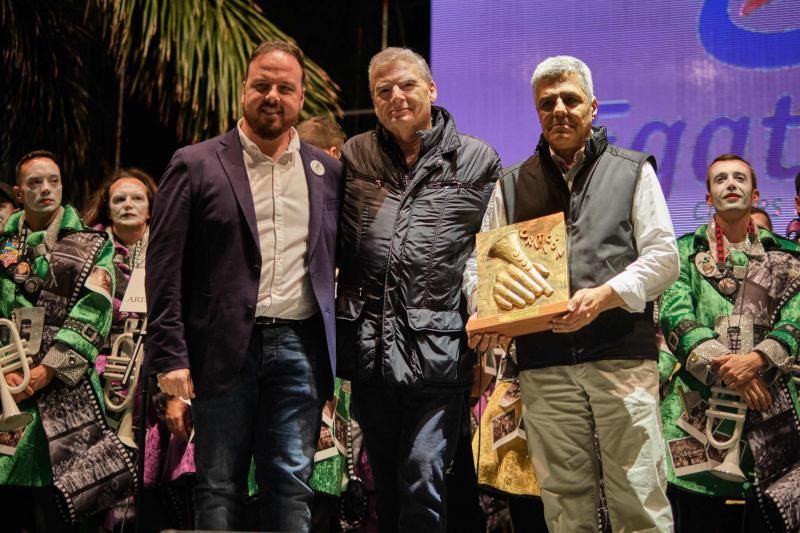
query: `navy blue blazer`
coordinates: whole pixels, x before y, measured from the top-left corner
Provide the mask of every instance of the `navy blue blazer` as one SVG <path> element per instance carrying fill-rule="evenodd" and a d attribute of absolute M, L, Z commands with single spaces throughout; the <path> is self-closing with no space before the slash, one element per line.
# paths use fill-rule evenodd
<path fill-rule="evenodd" d="M 153 206 L 146 262 L 146 287 L 148 314 L 148 333 L 146 341 L 146 368 L 150 374 L 184 368 L 190 369 L 197 395 L 208 396 L 223 393 L 231 385 L 242 365 L 253 329 L 261 266 L 261 256 L 254 206 L 237 127 L 223 135 L 176 150 L 160 182 Z M 321 330 L 315 337 L 327 341 L 315 343 L 321 351 L 326 349 L 332 377 L 336 371 L 334 292 L 335 257 L 338 215 L 341 201 L 342 164 L 315 147 L 302 142 L 300 152 L 308 184 L 310 220 L 307 262 L 311 283 L 321 313 Z M 321 162 L 324 172 L 319 176 L 310 169 L 313 161 Z"/>

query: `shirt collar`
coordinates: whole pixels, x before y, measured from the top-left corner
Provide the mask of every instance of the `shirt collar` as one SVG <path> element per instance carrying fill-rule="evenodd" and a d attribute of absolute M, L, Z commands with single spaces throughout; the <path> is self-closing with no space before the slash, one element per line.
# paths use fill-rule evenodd
<path fill-rule="evenodd" d="M 585 145 L 574 154 L 573 165 L 567 165 L 563 158 L 560 157 L 552 148 L 548 146 L 551 157 L 563 175 L 573 168 L 579 168 L 583 163 L 585 156 Z"/>
<path fill-rule="evenodd" d="M 243 150 L 254 158 L 272 160 L 269 156 L 265 155 L 255 143 L 247 137 L 241 128 L 243 118 L 237 122 L 237 128 L 240 140 Z M 295 128 L 291 127 L 289 131 L 290 139 L 287 149 L 281 156 L 282 158 L 284 154 L 299 152 L 300 148 L 300 139 Z"/>

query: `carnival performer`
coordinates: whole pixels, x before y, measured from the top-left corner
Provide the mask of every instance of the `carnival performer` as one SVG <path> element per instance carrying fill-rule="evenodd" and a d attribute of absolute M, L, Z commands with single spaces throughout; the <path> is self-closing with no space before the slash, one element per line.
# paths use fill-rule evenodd
<path fill-rule="evenodd" d="M 112 256 L 113 247 L 106 233 L 86 230 L 73 206 L 62 204 L 62 186 L 60 170 L 54 155 L 45 151 L 35 151 L 24 156 L 17 165 L 15 193 L 23 209 L 10 217 L 5 228 L 0 276 L 0 315 L 14 320 L 27 340 L 27 350 L 33 360 L 29 387 L 16 397 L 21 410 L 33 413 L 33 421 L 16 435 L 3 434 L 2 440 L 6 447 L 16 449 L 0 457 L 0 485 L 5 486 L 0 499 L 4 505 L 12 505 L 13 512 L 3 513 L 4 527 L 49 531 L 66 530 L 79 521 L 107 508 L 132 493 L 134 486 L 134 466 L 132 456 L 106 424 L 100 399 L 100 385 L 93 363 L 111 325 L 114 287 Z M 5 380 L 12 385 L 23 379 L 18 373 L 8 373 Z"/>
<path fill-rule="evenodd" d="M 114 245 L 114 267 L 116 286 L 111 331 L 108 342 L 96 359 L 96 369 L 113 400 L 124 402 L 130 389 L 104 377 L 107 358 L 119 335 L 125 333 L 126 323 L 137 330 L 141 329 L 143 317 L 119 311 L 132 271 L 144 267 L 149 234 L 150 209 L 157 187 L 151 176 L 138 168 L 126 168 L 114 172 L 92 196 L 83 216 L 85 223 L 94 229 L 107 232 Z M 146 514 L 137 518 L 148 529 L 161 529 L 171 527 L 186 529 L 192 527 L 191 491 L 194 481 L 193 445 L 189 441 L 191 429 L 191 409 L 185 401 L 156 391 L 148 410 L 147 435 L 144 454 L 138 457 L 144 462 L 144 489 L 141 493 L 145 503 Z M 106 520 L 107 530 L 134 516 L 132 500 L 118 506 L 115 513 Z M 117 428 L 124 413 L 107 411 L 110 426 Z M 127 434 L 125 444 L 132 444 L 132 434 Z M 125 411 L 134 407 L 132 400 Z M 122 431 L 131 429 L 125 426 Z"/>
<path fill-rule="evenodd" d="M 96 362 L 97 372 L 102 376 L 108 356 L 117 336 L 123 333 L 127 318 L 137 319 L 135 315 L 120 312 L 120 308 L 132 271 L 138 268 L 144 268 L 149 232 L 150 209 L 157 187 L 152 178 L 140 169 L 118 169 L 91 198 L 82 218 L 88 227 L 107 233 L 114 247 L 115 292 L 113 306 L 113 318 L 109 340 L 99 355 Z"/>
<path fill-rule="evenodd" d="M 600 465 L 592 443 L 597 435 L 602 461 L 602 480 L 613 530 L 670 531 L 673 519 L 666 493 L 666 471 L 658 409 L 658 353 L 651 302 L 678 277 L 678 260 L 673 228 L 665 200 L 656 175 L 654 157 L 610 144 L 604 127 L 592 127 L 598 108 L 588 65 L 573 56 L 555 56 L 538 64 L 530 81 L 542 134 L 534 156 L 506 170 L 497 187 L 483 224 L 486 230 L 563 211 L 568 229 L 567 243 L 571 297 L 567 305 L 568 313 L 551 320 L 551 330 L 515 338 L 525 430 L 530 454 L 541 490 L 547 524 L 552 533 L 596 530 L 601 490 Z M 510 275 L 495 286 L 494 298 L 508 308 L 523 307 L 543 293 L 546 281 L 533 269 L 522 278 L 529 291 Z M 470 343 L 483 349 L 495 343 L 496 335 L 475 335 Z M 465 277 L 465 290 L 474 293 L 478 275 L 471 267 Z"/>
<path fill-rule="evenodd" d="M 150 209 L 157 187 L 151 176 L 139 169 L 132 168 L 117 170 L 92 197 L 84 213 L 83 218 L 87 226 L 107 232 L 114 246 L 115 251 L 114 262 L 117 273 L 114 312 L 114 322 L 112 326 L 112 334 L 122 332 L 119 328 L 124 317 L 119 314 L 119 306 L 124 295 L 131 272 L 135 269 L 144 267 L 149 234 Z"/>
<path fill-rule="evenodd" d="M 678 489 L 673 495 L 678 531 L 729 530 L 756 531 L 798 531 L 800 527 L 800 432 L 796 386 L 790 378 L 790 367 L 797 357 L 800 341 L 800 247 L 752 223 L 751 206 L 758 200 L 757 179 L 751 164 L 737 155 L 725 154 L 716 158 L 708 168 L 706 201 L 716 209 L 712 220 L 678 240 L 681 262 L 680 279 L 660 297 L 660 321 L 668 346 L 681 365 L 671 382 L 670 393 L 662 404 L 663 426 L 669 460 L 669 482 Z M 746 505 L 726 505 L 726 500 L 746 499 Z"/>
<path fill-rule="evenodd" d="M 514 343 L 509 343 L 507 352 L 503 351 L 499 363 L 495 364 L 497 348 L 488 350 L 483 357 L 489 364 L 481 363 L 482 369 L 491 368 L 494 373 L 494 380 L 483 394 L 475 407 L 478 426 L 474 433 L 472 445 L 478 484 L 492 496 L 504 496 L 507 500 L 510 519 L 515 531 L 546 530 L 546 525 L 540 496 L 541 492 L 527 448 L 527 444 L 524 434 L 516 429 L 522 416 L 522 406 L 519 391 L 518 371 L 513 361 L 515 348 Z M 493 426 L 505 416 L 513 416 L 516 431 L 504 434 L 499 439 L 494 435 Z"/>
<path fill-rule="evenodd" d="M 323 405 L 332 394 L 336 356 L 334 333 L 334 264 L 340 200 L 341 162 L 300 140 L 294 127 L 304 103 L 304 57 L 299 47 L 284 41 L 268 41 L 256 47 L 249 58 L 242 87 L 243 118 L 226 134 L 176 151 L 161 180 L 154 204 L 147 264 L 146 286 L 149 322 L 145 356 L 164 393 L 192 400 L 197 481 L 194 493 L 196 529 L 239 529 L 250 461 L 253 457 L 258 487 L 261 531 L 308 531 L 313 493 L 309 485 Z"/>

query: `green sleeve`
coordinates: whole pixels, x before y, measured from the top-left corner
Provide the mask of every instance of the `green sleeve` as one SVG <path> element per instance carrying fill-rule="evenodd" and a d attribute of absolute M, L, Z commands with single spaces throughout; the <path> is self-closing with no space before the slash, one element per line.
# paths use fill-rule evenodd
<path fill-rule="evenodd" d="M 662 294 L 659 306 L 660 314 L 660 324 L 669 348 L 678 360 L 684 365 L 688 355 L 693 348 L 706 341 L 715 339 L 717 335 L 712 328 L 701 325 L 696 314 L 696 303 L 692 285 L 692 271 L 694 267 L 689 258 L 692 248 L 693 238 L 685 237 L 678 241 L 680 257 L 680 272 L 679 279 Z"/>
<path fill-rule="evenodd" d="M 677 360 L 673 354 L 667 350 L 660 348 L 659 353 L 658 368 L 660 385 L 664 385 L 670 381 L 673 375 L 677 370 L 679 366 Z"/>

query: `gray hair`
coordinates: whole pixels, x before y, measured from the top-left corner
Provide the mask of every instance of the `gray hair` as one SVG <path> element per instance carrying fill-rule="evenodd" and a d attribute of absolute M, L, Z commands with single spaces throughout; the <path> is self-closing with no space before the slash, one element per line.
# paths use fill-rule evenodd
<path fill-rule="evenodd" d="M 372 57 L 369 64 L 368 71 L 369 84 L 370 94 L 373 90 L 373 77 L 375 70 L 391 63 L 398 61 L 406 61 L 416 65 L 423 77 L 425 82 L 429 83 L 433 80 L 430 68 L 427 62 L 422 56 L 410 49 L 398 47 L 388 47 Z"/>
<path fill-rule="evenodd" d="M 593 90 L 592 74 L 588 66 L 582 61 L 576 57 L 562 55 L 550 57 L 538 64 L 531 78 L 531 84 L 534 96 L 536 95 L 537 86 L 541 80 L 558 80 L 570 74 L 576 74 L 582 89 L 591 101 L 594 97 Z"/>

